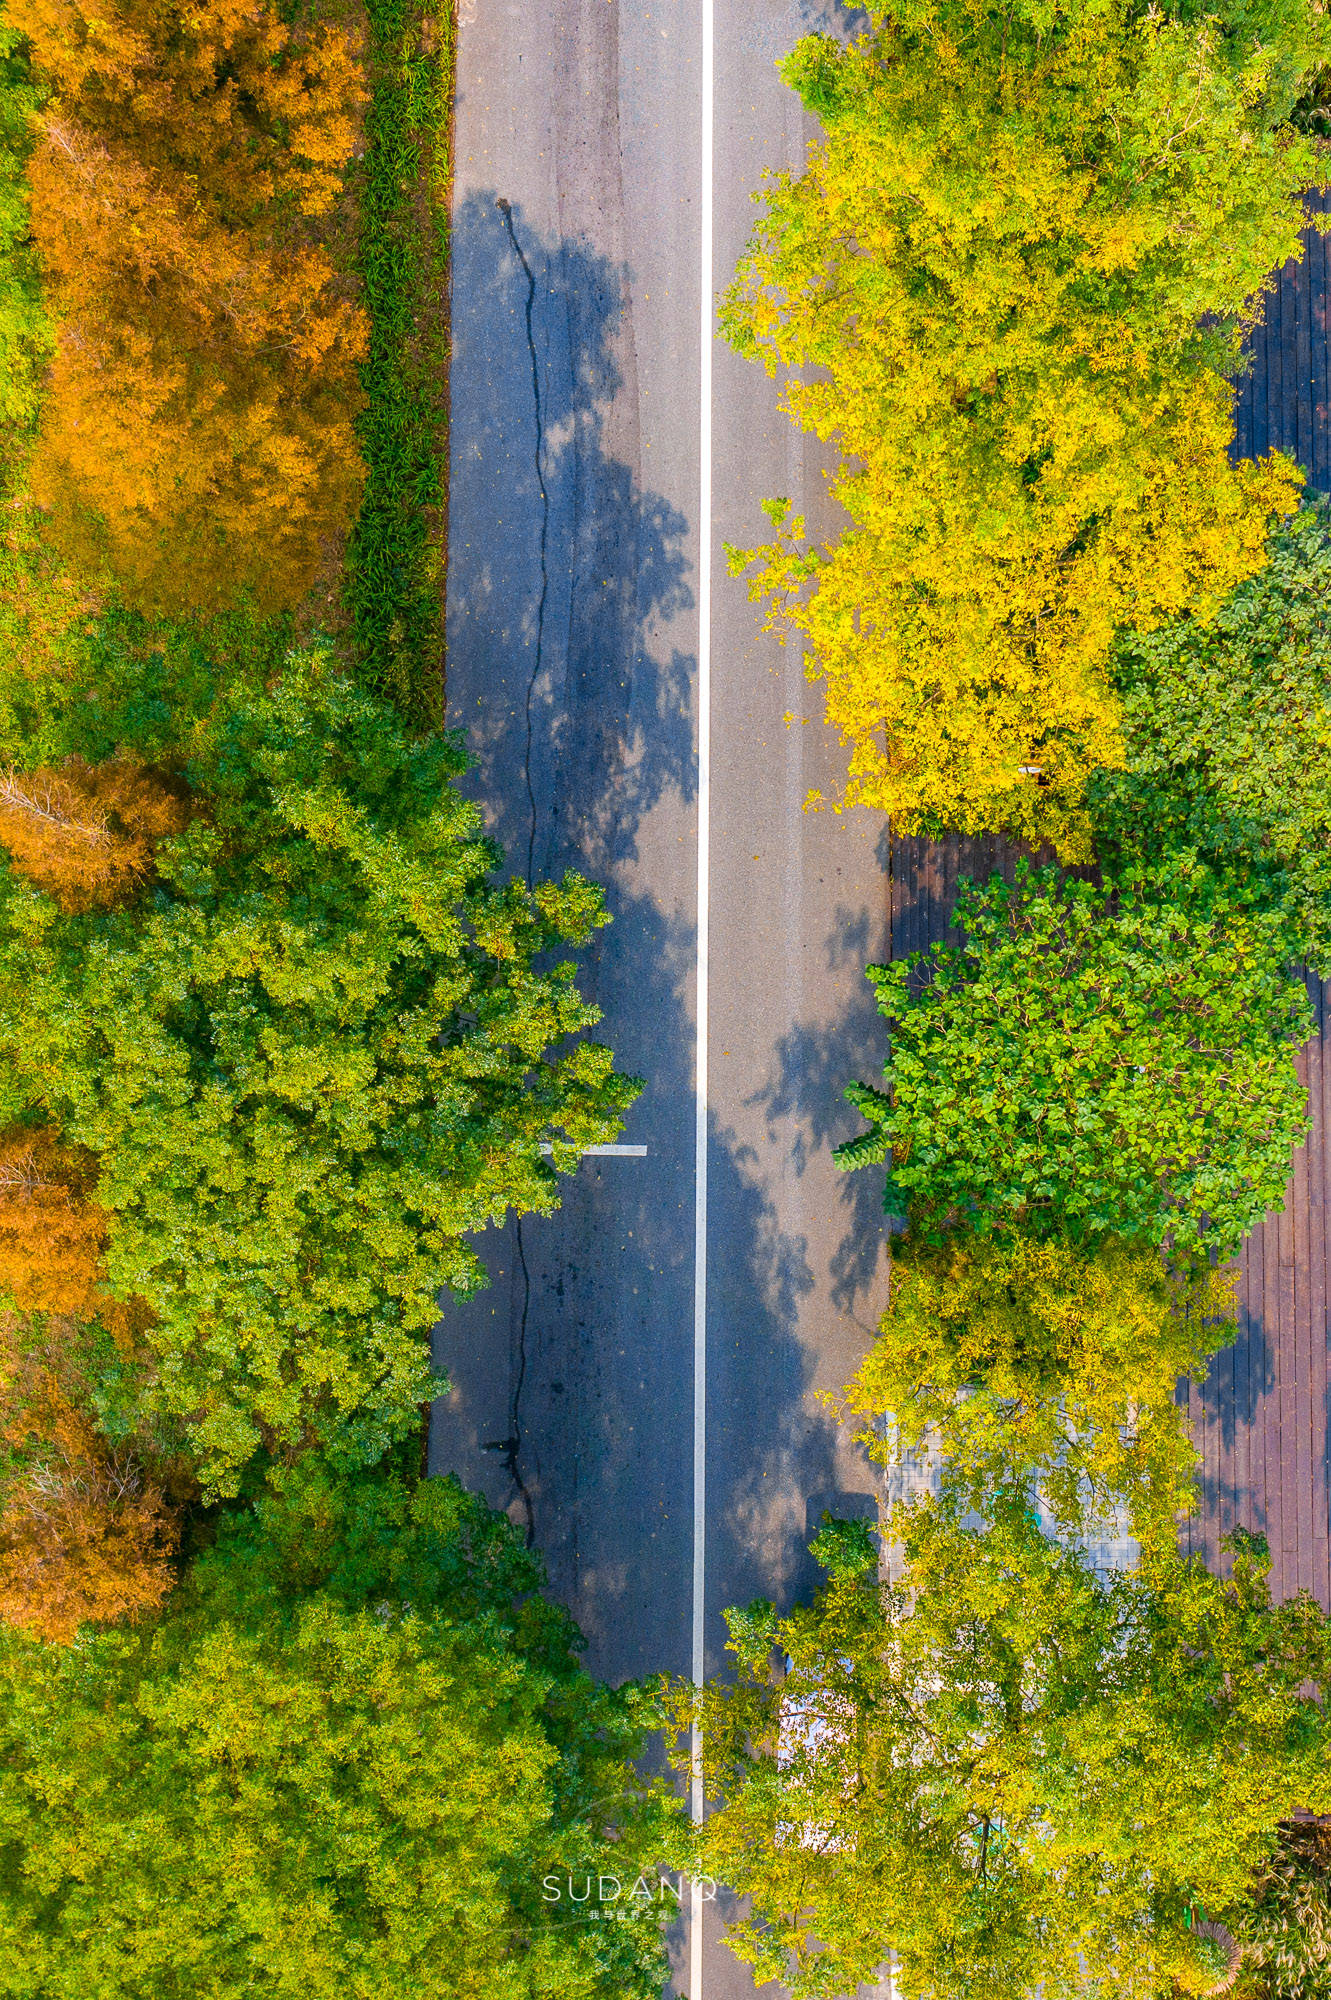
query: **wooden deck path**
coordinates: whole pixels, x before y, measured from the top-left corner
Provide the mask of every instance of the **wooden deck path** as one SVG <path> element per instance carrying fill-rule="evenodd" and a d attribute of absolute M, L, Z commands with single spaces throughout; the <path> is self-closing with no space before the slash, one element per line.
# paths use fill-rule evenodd
<path fill-rule="evenodd" d="M 1313 1135 L 1297 1156 L 1283 1214 L 1269 1217 L 1246 1244 L 1241 1263 L 1239 1337 L 1213 1359 L 1208 1382 L 1190 1392 L 1190 1413 L 1202 1459 L 1200 1509 L 1184 1532 L 1184 1546 L 1218 1562 L 1220 1536 L 1237 1524 L 1266 1533 L 1272 1550 L 1272 1589 L 1282 1598 L 1304 1587 L 1331 1610 L 1331 1490 L 1328 1479 L 1328 1309 L 1326 1200 L 1331 1186 L 1331 1021 L 1327 987 L 1310 978 L 1319 1031 L 1300 1057 L 1300 1073 L 1309 1087 Z M 930 842 L 895 835 L 890 860 L 890 950 L 897 959 L 947 938 L 959 879 L 986 880 L 996 867 L 1010 880 L 1018 851 L 994 838 Z"/>
<path fill-rule="evenodd" d="M 1250 335 L 1251 371 L 1242 381 L 1236 406 L 1235 456 L 1260 458 L 1270 449 L 1281 449 L 1303 466 L 1313 490 L 1331 493 L 1331 347 L 1327 338 L 1328 312 L 1331 308 L 1331 240 L 1310 229 L 1304 235 L 1304 255 L 1285 264 L 1265 299 L 1263 321 Z M 1312 213 L 1331 210 L 1331 194 L 1307 193 L 1305 204 Z"/>

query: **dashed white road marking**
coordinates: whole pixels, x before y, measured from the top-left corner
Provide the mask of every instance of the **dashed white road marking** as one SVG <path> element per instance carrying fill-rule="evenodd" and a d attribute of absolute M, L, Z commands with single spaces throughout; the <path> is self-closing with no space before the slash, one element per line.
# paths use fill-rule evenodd
<path fill-rule="evenodd" d="M 648 1147 L 644 1144 L 611 1144 L 596 1144 L 580 1148 L 581 1157 L 602 1156 L 647 1157 Z M 540 1142 L 539 1151 L 546 1156 L 552 1156 L 553 1149 L 548 1142 Z"/>

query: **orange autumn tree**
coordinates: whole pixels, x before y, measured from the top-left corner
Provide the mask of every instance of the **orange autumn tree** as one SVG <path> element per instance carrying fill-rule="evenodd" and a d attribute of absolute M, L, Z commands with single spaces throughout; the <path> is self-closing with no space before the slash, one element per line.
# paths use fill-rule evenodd
<path fill-rule="evenodd" d="M 189 815 L 184 789 L 178 782 L 130 759 L 116 758 L 95 766 L 73 757 L 58 770 L 42 768 L 28 773 L 0 767 L 0 840 L 16 870 L 71 913 L 118 904 L 137 892 L 151 874 L 156 842 L 182 829 Z"/>
<path fill-rule="evenodd" d="M 355 152 L 364 97 L 358 35 L 328 21 L 290 23 L 270 0 L 226 0 L 195 10 L 171 0 L 115 0 L 94 10 L 70 0 L 11 0 L 9 12 L 49 93 L 29 171 L 32 227 L 59 335 L 32 467 L 32 489 L 61 553 L 85 571 L 108 562 L 130 603 L 153 613 L 219 609 L 247 590 L 264 611 L 294 604 L 308 589 L 355 509 L 363 474 L 353 431 L 366 322 L 329 254 L 327 239 L 339 220 L 343 168 Z"/>
<path fill-rule="evenodd" d="M 177 1519 L 159 1485 L 148 1475 L 128 1446 L 113 1447 L 98 1431 L 79 1403 L 86 1391 L 84 1330 L 71 1321 L 25 1322 L 12 1313 L 0 1320 L 0 1436 L 8 1450 L 11 1468 L 0 1499 L 0 1621 L 26 1628 L 55 1643 L 70 1643 L 82 1624 L 134 1619 L 158 1607 L 173 1585 L 172 1558 L 178 1537 Z"/>
<path fill-rule="evenodd" d="M 61 1144 L 57 1135 L 48 1129 L 17 1129 L 0 1135 L 0 1291 L 17 1310 L 90 1317 L 99 1306 L 102 1257 L 107 1235 L 107 1215 L 95 1202 L 96 1167 L 92 1156 Z"/>

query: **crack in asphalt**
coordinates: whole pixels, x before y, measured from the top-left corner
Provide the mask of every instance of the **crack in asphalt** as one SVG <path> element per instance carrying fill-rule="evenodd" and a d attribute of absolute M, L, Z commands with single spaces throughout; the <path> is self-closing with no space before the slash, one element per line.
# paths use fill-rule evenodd
<path fill-rule="evenodd" d="M 526 746 L 525 751 L 525 778 L 530 817 L 526 879 L 529 890 L 533 885 L 537 814 L 532 775 L 533 718 L 532 707 L 536 685 L 542 669 L 544 636 L 549 585 L 547 556 L 550 519 L 550 501 L 545 479 L 545 424 L 538 359 L 534 335 L 534 313 L 536 289 L 535 275 L 516 233 L 511 204 L 501 197 L 496 201 L 510 241 L 527 281 L 525 323 L 532 378 L 536 437 L 534 463 L 542 511 L 539 550 L 540 572 L 535 661 L 528 682 L 525 707 Z"/>
<path fill-rule="evenodd" d="M 525 1250 L 522 1217 L 516 1221 L 515 1235 L 523 1280 L 523 1301 L 519 1327 L 518 1362 L 510 1406 L 509 1445 L 506 1462 L 524 1509 L 526 1520 L 526 1541 L 529 1549 L 534 1543 L 534 1510 L 531 1494 L 520 1469 L 519 1458 L 523 1442 L 521 1415 L 521 1402 L 527 1368 L 527 1329 L 531 1295 L 531 1285 Z"/>
<path fill-rule="evenodd" d="M 535 274 L 518 238 L 510 202 L 500 196 L 496 203 L 515 255 L 526 279 L 525 328 L 531 368 L 535 430 L 534 466 L 541 507 L 539 550 L 540 577 L 535 656 L 526 691 L 524 773 L 530 820 L 526 874 L 528 890 L 533 886 L 537 811 L 532 777 L 533 703 L 536 686 L 542 670 L 546 614 L 549 588 L 548 555 L 550 504 L 545 475 L 545 418 L 534 329 L 536 286 Z M 516 1246 L 523 1279 L 523 1300 L 519 1326 L 517 1364 L 510 1405 L 509 1436 L 499 1446 L 525 1513 L 527 1547 L 534 1544 L 534 1508 L 531 1494 L 519 1465 L 523 1441 L 521 1404 L 527 1369 L 527 1334 L 531 1297 L 531 1285 L 525 1250 L 522 1216 L 515 1223 Z"/>
<path fill-rule="evenodd" d="M 526 1547 L 534 1545 L 534 1508 L 531 1493 L 521 1470 L 519 1458 L 524 1442 L 521 1415 L 521 1404 L 527 1369 L 527 1332 L 531 1295 L 531 1285 L 525 1250 L 521 1216 L 515 1222 L 516 1249 L 523 1279 L 523 1302 L 519 1325 L 517 1353 L 517 1367 L 509 1407 L 509 1433 L 507 1437 L 487 1442 L 481 1447 L 483 1451 L 497 1453 L 510 1476 L 526 1517 Z"/>

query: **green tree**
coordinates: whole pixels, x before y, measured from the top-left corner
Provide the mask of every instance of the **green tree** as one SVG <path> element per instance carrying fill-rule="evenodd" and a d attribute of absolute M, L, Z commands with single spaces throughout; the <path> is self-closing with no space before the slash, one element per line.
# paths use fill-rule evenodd
<path fill-rule="evenodd" d="M 1117 642 L 1112 668 L 1122 704 L 1126 761 L 1123 770 L 1098 774 L 1089 791 L 1098 849 L 1160 860 L 1190 848 L 1270 882 L 1272 898 L 1292 892 L 1298 955 L 1331 971 L 1331 540 L 1325 503 L 1307 504 L 1270 544 L 1268 566 L 1230 595 L 1209 620 L 1183 619 L 1150 634 L 1127 632 Z"/>
<path fill-rule="evenodd" d="M 839 1149 L 843 1167 L 890 1160 L 888 1207 L 906 1207 L 922 1233 L 936 1239 L 959 1223 L 982 1235 L 1026 1231 L 1088 1243 L 1112 1235 L 1171 1245 L 1177 1261 L 1232 1251 L 1266 1211 L 1282 1206 L 1292 1149 L 1307 1133 L 1306 1094 L 1297 1079 L 1293 1052 L 1313 1026 L 1304 988 L 1288 977 L 1289 926 L 1262 886 L 1181 853 L 1159 868 L 1127 868 L 1102 886 L 1021 864 L 1016 881 L 962 889 L 955 912 L 966 940 L 933 951 L 926 983 L 919 985 L 920 956 L 869 971 L 882 1013 L 894 1024 L 885 1093 L 857 1083 L 846 1093 L 870 1121 L 871 1132 Z"/>
<path fill-rule="evenodd" d="M 37 262 L 30 243 L 29 205 L 24 173 L 31 146 L 31 122 L 39 104 L 19 36 L 7 21 L 0 20 L 0 425 L 3 429 L 0 455 L 7 455 L 15 440 L 27 431 L 36 415 L 41 374 L 54 344 L 54 332 L 43 306 Z"/>
<path fill-rule="evenodd" d="M 254 1992 L 305 2000 L 373 2000 L 410 1993 L 433 2000 L 656 2000 L 666 1976 L 658 1921 L 587 1923 L 569 1901 L 544 1900 L 545 1874 L 651 1867 L 667 1806 L 635 1777 L 639 1697 L 595 1684 L 577 1665 L 578 1634 L 565 1613 L 540 1597 L 541 1571 L 508 1522 L 449 1481 L 356 1480 L 341 1486 L 314 1471 L 222 1523 L 215 1550 L 200 1559 L 154 1628 L 87 1637 L 77 1649 L 55 1649 L 11 1634 L 0 1648 L 0 1994 L 61 2000 L 150 2000 L 184 1992 L 203 2000 Z"/>
<path fill-rule="evenodd" d="M 145 764 L 180 767 L 206 742 L 219 702 L 262 690 L 280 676 L 295 640 L 289 619 L 260 620 L 248 605 L 210 619 L 145 618 L 61 567 L 42 543 L 36 510 L 7 493 L 0 544 L 0 759 L 19 768 L 63 764 L 74 757 L 94 766 L 119 756 Z"/>
<path fill-rule="evenodd" d="M 465 1294 L 484 1281 L 468 1237 L 511 1210 L 547 1212 L 581 1147 L 614 1137 L 639 1085 L 613 1073 L 610 1051 L 580 1037 L 599 1015 L 576 991 L 573 963 L 555 955 L 606 921 L 600 892 L 574 876 L 533 890 L 491 879 L 501 857 L 453 783 L 465 760 L 453 737 L 412 738 L 384 704 L 338 679 L 318 655 L 292 664 L 273 691 L 236 699 L 198 739 L 190 776 L 200 811 L 186 830 L 156 848 L 157 884 L 134 909 L 74 916 L 14 879 L 0 903 L 0 1083 L 13 1108 L 32 1107 L 99 1158 L 98 1202 L 108 1213 L 107 1288 L 151 1308 L 160 1407 L 189 1423 L 206 1480 L 229 1492 L 257 1449 L 288 1453 L 312 1441 L 372 1462 L 432 1391 L 427 1338 L 443 1284 Z"/>
<path fill-rule="evenodd" d="M 1229 463 L 1240 324 L 1273 268 L 1298 249 L 1303 189 L 1323 171 L 1315 142 L 1288 125 L 1289 109 L 1326 52 L 1326 17 L 1310 0 L 1143 7 L 1127 0 L 870 0 L 870 30 L 844 50 L 827 35 L 802 40 L 782 69 L 827 133 L 802 172 L 767 176 L 765 211 L 727 300 L 722 323 L 734 345 L 782 376 L 790 416 L 840 453 L 832 487 L 848 525 L 824 547 L 777 501 L 773 542 L 734 556 L 778 625 L 804 635 L 831 721 L 852 749 L 846 800 L 888 810 L 903 829 L 1004 827 L 1084 853 L 1083 783 L 1090 768 L 1119 761 L 1118 711 L 1105 667 L 1116 626 L 1145 628 L 1216 599 L 1260 566 L 1269 517 L 1291 511 L 1299 481 L 1288 460 Z"/>
<path fill-rule="evenodd" d="M 1190 1496 L 1196 1455 L 1174 1396 L 1180 1376 L 1205 1377 L 1205 1357 L 1232 1337 L 1235 1311 L 1232 1280 L 1209 1268 L 1183 1279 L 1169 1273 L 1157 1250 L 1109 1238 L 1089 1249 L 1061 1240 L 1043 1241 L 1019 1234 L 1000 1241 L 958 1232 L 939 1246 L 906 1237 L 893 1243 L 891 1298 L 876 1341 L 844 1394 L 846 1408 L 869 1424 L 862 1440 L 880 1462 L 894 1467 L 924 1446 L 940 1455 L 940 1478 L 951 1493 L 981 1511 L 994 1491 L 1019 1486 L 1069 1533 L 1086 1535 L 1116 1523 L 1122 1509 L 1139 1539 L 1176 1533 L 1176 1515 Z"/>
<path fill-rule="evenodd" d="M 753 1901 L 753 1913 L 730 1931 L 731 1947 L 764 1978 L 783 1978 L 798 2000 L 853 1991 L 895 1950 L 910 2000 L 1030 2000 L 1109 1992 L 1128 2000 L 1164 2000 L 1176 1990 L 1204 1991 L 1207 1955 L 1188 1927 L 1197 1906 L 1225 1919 L 1237 1908 L 1293 1805 L 1331 1803 L 1331 1731 L 1324 1705 L 1331 1662 L 1327 1616 L 1306 1596 L 1273 1608 L 1266 1585 L 1264 1544 L 1236 1536 L 1231 1582 L 1166 1551 L 1138 1573 L 1100 1580 L 1079 1552 L 1045 1540 L 1017 1496 L 997 1496 L 983 1528 L 965 1528 L 947 1507 L 919 1505 L 897 1522 L 905 1553 L 900 1581 L 885 1583 L 865 1524 L 837 1524 L 814 1544 L 831 1573 L 826 1590 L 782 1620 L 763 1603 L 729 1615 L 735 1679 L 677 1695 L 676 1719 L 700 1724 L 709 1813 L 699 1841 L 705 1867 Z"/>

